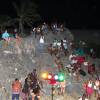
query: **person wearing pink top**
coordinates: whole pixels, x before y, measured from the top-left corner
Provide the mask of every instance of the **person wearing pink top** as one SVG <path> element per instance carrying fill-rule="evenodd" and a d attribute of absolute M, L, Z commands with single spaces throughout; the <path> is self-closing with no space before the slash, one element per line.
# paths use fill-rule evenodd
<path fill-rule="evenodd" d="M 89 80 L 87 87 L 86 92 L 89 98 L 90 98 L 93 93 L 93 86 L 92 88 L 93 84 L 92 80 Z"/>

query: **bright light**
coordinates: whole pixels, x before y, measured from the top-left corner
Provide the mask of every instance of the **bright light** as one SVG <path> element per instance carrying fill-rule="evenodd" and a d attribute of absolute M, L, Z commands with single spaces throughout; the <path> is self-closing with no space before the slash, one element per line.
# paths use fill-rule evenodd
<path fill-rule="evenodd" d="M 61 76 L 60 75 L 59 80 L 63 80 L 64 78 L 65 77 Z"/>
<path fill-rule="evenodd" d="M 49 74 L 48 77 L 49 80 L 52 79 L 52 75 Z"/>
<path fill-rule="evenodd" d="M 41 77 L 46 80 L 50 80 L 51 81 L 52 80 L 62 82 L 65 80 L 65 76 L 64 73 L 59 73 L 55 75 L 53 74 L 54 75 L 47 73 L 49 72 L 45 72 L 43 73 L 42 73 Z"/>
<path fill-rule="evenodd" d="M 47 79 L 48 77 L 48 73 L 44 72 L 43 74 L 42 72 L 42 77 L 43 79 Z"/>
<path fill-rule="evenodd" d="M 58 80 L 58 75 L 55 75 L 54 78 L 56 80 Z"/>
<path fill-rule="evenodd" d="M 64 74 L 63 73 L 59 73 L 58 76 L 58 81 L 60 81 L 61 82 L 65 80 Z"/>

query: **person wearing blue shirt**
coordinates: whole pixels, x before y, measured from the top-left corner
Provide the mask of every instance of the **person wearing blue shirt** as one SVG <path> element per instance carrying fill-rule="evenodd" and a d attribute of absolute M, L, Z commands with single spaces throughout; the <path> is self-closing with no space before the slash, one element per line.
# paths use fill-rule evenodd
<path fill-rule="evenodd" d="M 2 38 L 5 40 L 8 40 L 10 35 L 9 34 L 7 31 L 7 30 L 2 34 Z"/>
<path fill-rule="evenodd" d="M 8 32 L 7 31 L 6 29 L 5 31 L 2 35 L 2 39 L 6 40 L 5 41 L 5 47 L 9 44 L 10 38 L 10 36 Z"/>

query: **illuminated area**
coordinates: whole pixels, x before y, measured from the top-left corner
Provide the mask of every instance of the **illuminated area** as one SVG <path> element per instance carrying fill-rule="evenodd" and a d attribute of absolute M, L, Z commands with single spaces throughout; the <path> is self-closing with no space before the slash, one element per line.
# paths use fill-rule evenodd
<path fill-rule="evenodd" d="M 34 0 L 18 0 L 0 0 L 1 9 L 0 18 L 0 100 L 14 100 L 19 100 L 18 98 L 25 100 L 32 100 L 38 98 L 38 100 L 84 100 L 99 100 L 100 96 L 100 32 L 99 28 L 100 24 L 100 18 L 98 17 L 99 11 L 99 3 L 96 7 L 97 0 L 81 1 L 61 0 L 62 1 L 56 0 Z"/>
<path fill-rule="evenodd" d="M 43 74 L 41 75 L 43 79 L 48 79 L 48 73 L 47 72 L 43 72 L 45 73 L 41 73 Z"/>
<path fill-rule="evenodd" d="M 58 75 L 55 75 L 54 78 L 56 80 L 58 80 Z"/>
<path fill-rule="evenodd" d="M 47 73 L 49 72 L 45 72 L 43 73 L 42 74 L 42 78 L 46 80 L 54 80 L 59 82 L 63 82 L 65 80 L 65 76 L 64 73 L 59 73 L 55 75 L 51 74 Z"/>
<path fill-rule="evenodd" d="M 59 73 L 58 76 L 58 81 L 61 82 L 65 80 L 65 77 L 63 73 Z"/>
<path fill-rule="evenodd" d="M 52 79 L 53 77 L 50 73 L 47 78 L 48 78 L 48 80 Z"/>

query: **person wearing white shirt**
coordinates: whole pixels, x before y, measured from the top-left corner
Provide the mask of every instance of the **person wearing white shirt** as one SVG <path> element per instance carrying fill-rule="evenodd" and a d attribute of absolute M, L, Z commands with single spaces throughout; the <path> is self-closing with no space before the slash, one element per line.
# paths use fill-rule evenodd
<path fill-rule="evenodd" d="M 76 55 L 72 53 L 69 57 L 69 61 L 73 60 L 71 59 L 77 56 Z"/>
<path fill-rule="evenodd" d="M 41 36 L 40 39 L 40 43 L 43 44 L 44 44 L 44 36 Z"/>

